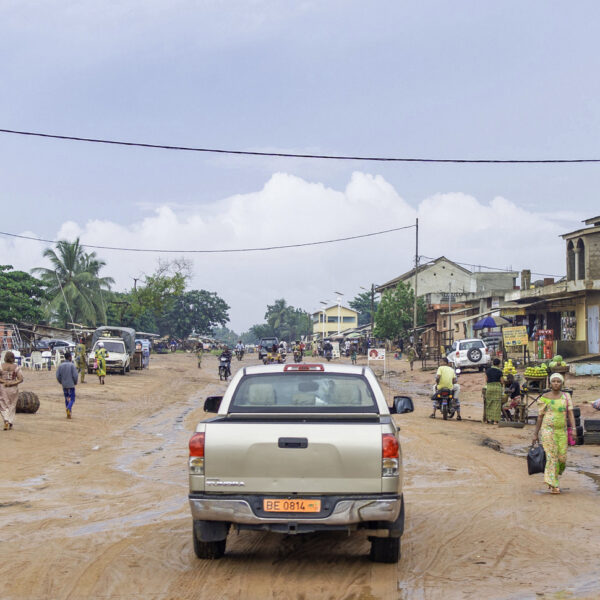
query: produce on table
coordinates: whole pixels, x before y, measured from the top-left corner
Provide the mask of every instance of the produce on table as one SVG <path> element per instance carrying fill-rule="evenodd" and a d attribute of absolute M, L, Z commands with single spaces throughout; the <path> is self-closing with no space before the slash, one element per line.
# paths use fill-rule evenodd
<path fill-rule="evenodd" d="M 543 362 L 541 366 L 530 366 L 526 368 L 524 373 L 525 377 L 545 377 L 549 374 L 546 366 Z"/>
<path fill-rule="evenodd" d="M 516 375 L 517 371 L 513 364 L 511 359 L 508 359 L 506 363 L 504 364 L 503 369 L 503 375 L 505 376 L 509 374 Z"/>

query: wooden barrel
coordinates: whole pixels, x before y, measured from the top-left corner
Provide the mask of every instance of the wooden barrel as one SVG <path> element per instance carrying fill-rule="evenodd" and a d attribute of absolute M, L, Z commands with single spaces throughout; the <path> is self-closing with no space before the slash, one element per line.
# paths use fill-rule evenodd
<path fill-rule="evenodd" d="M 34 392 L 26 391 L 21 391 L 18 395 L 16 410 L 17 413 L 27 413 L 32 414 L 36 413 L 40 406 L 40 402 L 38 396 Z"/>

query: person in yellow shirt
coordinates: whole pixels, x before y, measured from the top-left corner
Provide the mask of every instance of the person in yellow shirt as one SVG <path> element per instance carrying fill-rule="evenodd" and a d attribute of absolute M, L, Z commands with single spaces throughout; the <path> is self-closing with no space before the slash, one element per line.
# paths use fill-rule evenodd
<path fill-rule="evenodd" d="M 443 363 L 438 369 L 436 375 L 436 382 L 433 388 L 433 394 L 442 389 L 448 389 L 453 391 L 454 399 L 454 408 L 455 406 L 458 421 L 462 420 L 460 412 L 460 403 L 459 398 L 460 386 L 457 382 L 457 377 L 453 368 L 448 365 L 448 360 L 445 356 L 443 359 Z M 435 418 L 437 406 L 435 399 L 433 402 L 433 412 L 430 416 L 430 418 Z"/>

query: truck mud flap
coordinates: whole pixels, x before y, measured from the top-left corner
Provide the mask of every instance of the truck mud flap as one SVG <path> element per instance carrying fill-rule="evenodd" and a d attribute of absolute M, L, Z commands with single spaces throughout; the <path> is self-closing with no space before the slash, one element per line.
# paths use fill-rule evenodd
<path fill-rule="evenodd" d="M 226 522 L 212 521 L 194 521 L 194 527 L 196 535 L 200 541 L 207 542 L 220 541 L 226 539 L 227 537 L 230 525 Z"/>

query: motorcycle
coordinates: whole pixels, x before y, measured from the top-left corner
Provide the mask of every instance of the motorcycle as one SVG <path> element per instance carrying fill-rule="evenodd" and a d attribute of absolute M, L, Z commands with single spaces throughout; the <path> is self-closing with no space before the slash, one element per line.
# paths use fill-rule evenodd
<path fill-rule="evenodd" d="M 452 389 L 443 388 L 436 391 L 433 396 L 433 399 L 436 403 L 436 410 L 440 410 L 441 413 L 444 420 L 450 419 L 454 416 L 456 409 L 454 401 L 454 393 Z"/>
<path fill-rule="evenodd" d="M 218 369 L 220 381 L 221 380 L 227 381 L 228 377 L 231 375 L 229 361 L 226 357 L 219 357 L 219 365 Z"/>
<path fill-rule="evenodd" d="M 332 358 L 332 350 L 328 350 L 330 349 L 326 350 L 325 350 L 324 354 L 327 361 L 329 362 Z"/>
<path fill-rule="evenodd" d="M 297 364 L 302 362 L 302 354 L 301 350 L 294 350 L 293 355 L 294 359 L 294 363 L 296 363 Z"/>
<path fill-rule="evenodd" d="M 280 365 L 281 364 L 286 362 L 286 353 L 281 348 L 277 354 L 277 361 Z"/>
<path fill-rule="evenodd" d="M 240 361 L 242 360 L 244 355 L 244 351 L 239 349 L 235 351 L 236 358 Z"/>

